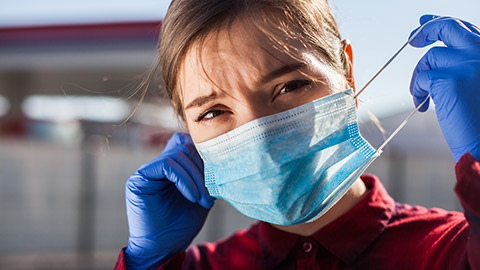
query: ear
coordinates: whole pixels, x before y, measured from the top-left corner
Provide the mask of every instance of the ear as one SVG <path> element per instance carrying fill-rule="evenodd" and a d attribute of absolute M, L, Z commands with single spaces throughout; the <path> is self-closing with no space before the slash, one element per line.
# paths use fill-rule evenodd
<path fill-rule="evenodd" d="M 344 49 L 344 53 L 345 53 L 347 59 L 347 63 L 348 67 L 346 67 L 348 72 L 347 73 L 347 78 L 348 82 L 355 93 L 355 82 L 353 68 L 353 52 L 352 47 L 349 40 L 347 39 L 342 41 Z"/>

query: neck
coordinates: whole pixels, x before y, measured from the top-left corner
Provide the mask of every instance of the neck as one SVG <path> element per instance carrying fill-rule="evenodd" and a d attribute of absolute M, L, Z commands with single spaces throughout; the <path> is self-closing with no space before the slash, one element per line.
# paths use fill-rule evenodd
<path fill-rule="evenodd" d="M 294 225 L 282 225 L 270 224 L 274 227 L 283 231 L 284 231 L 302 236 L 309 236 L 332 222 L 347 212 L 351 209 L 366 195 L 368 190 L 362 180 L 359 177 L 342 198 L 329 210 L 323 215 L 317 219 L 311 222 L 302 224 Z"/>

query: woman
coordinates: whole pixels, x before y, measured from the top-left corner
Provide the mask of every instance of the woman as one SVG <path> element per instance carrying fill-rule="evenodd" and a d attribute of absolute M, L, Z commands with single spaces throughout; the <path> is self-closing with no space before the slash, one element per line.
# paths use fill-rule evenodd
<path fill-rule="evenodd" d="M 448 47 L 431 49 L 419 63 L 412 79 L 411 91 L 416 105 L 431 97 L 435 103 L 439 122 L 456 161 L 457 182 L 456 191 L 465 209 L 465 214 L 411 206 L 393 202 L 374 175 L 359 176 L 378 154 L 357 132 L 351 45 L 341 39 L 327 2 L 323 0 L 284 1 L 272 0 L 175 0 L 171 5 L 163 23 L 160 46 L 160 66 L 165 86 L 173 105 L 186 124 L 189 134 L 177 133 L 171 139 L 160 156 L 143 166 L 131 176 L 126 185 L 127 211 L 130 234 L 128 246 L 120 255 L 116 269 L 372 269 L 480 269 L 480 168 L 480 90 L 480 31 L 474 25 L 452 18 L 421 17 L 422 27 L 410 44 L 421 48 L 440 39 Z M 207 243 L 187 248 L 201 228 L 214 201 L 211 195 L 226 200 L 241 212 L 261 221 L 251 227 L 217 243 Z M 429 108 L 426 102 L 420 110 Z"/>

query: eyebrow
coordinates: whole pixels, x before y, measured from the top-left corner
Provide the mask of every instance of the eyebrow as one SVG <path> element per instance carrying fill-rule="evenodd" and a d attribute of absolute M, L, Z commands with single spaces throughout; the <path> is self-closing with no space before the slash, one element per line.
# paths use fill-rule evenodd
<path fill-rule="evenodd" d="M 306 64 L 304 63 L 296 62 L 298 63 L 288 64 L 284 65 L 279 68 L 272 71 L 266 75 L 261 78 L 260 83 L 264 84 L 274 79 L 302 68 L 306 66 Z M 185 107 L 185 110 L 189 109 L 189 108 L 202 106 L 204 104 L 217 98 L 218 97 L 217 93 L 211 93 L 213 94 L 202 96 L 196 98 Z"/>
<path fill-rule="evenodd" d="M 217 98 L 217 93 L 212 93 L 212 94 L 204 96 L 201 96 L 195 99 L 191 102 L 185 107 L 185 110 L 194 107 L 198 107 L 208 102 Z"/>
<path fill-rule="evenodd" d="M 261 84 L 264 84 L 274 79 L 297 70 L 305 67 L 306 65 L 305 63 L 297 62 L 298 63 L 288 64 L 284 65 L 279 68 L 274 70 L 263 77 L 260 81 Z"/>

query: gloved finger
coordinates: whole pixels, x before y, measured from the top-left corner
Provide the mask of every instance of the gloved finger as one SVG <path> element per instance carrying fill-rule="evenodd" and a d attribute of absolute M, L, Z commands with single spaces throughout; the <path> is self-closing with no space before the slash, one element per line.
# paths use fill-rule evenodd
<path fill-rule="evenodd" d="M 192 160 L 203 170 L 203 163 L 196 150 L 192 140 L 189 134 L 185 133 L 177 132 L 172 136 L 165 147 L 160 155 L 156 157 L 152 160 L 145 164 L 141 166 L 141 170 L 142 169 L 151 165 L 152 164 L 157 162 L 162 159 L 166 156 L 171 156 L 177 154 L 175 153 L 184 152 L 189 156 L 191 156 Z M 156 178 L 162 178 L 161 176 Z"/>
<path fill-rule="evenodd" d="M 426 70 L 431 70 L 431 68 L 430 64 L 428 60 L 429 59 L 428 52 L 420 59 L 420 60 L 417 64 L 413 72 L 410 84 L 410 93 L 412 94 L 415 107 L 419 106 L 428 96 L 429 95 L 428 91 L 424 91 L 422 88 L 418 88 L 417 85 L 417 80 L 418 74 Z M 419 112 L 424 112 L 428 109 L 429 105 L 429 100 L 419 108 Z"/>
<path fill-rule="evenodd" d="M 202 195 L 199 200 L 198 203 L 199 204 L 203 207 L 207 209 L 213 207 L 215 201 L 213 197 L 211 197 L 207 190 L 205 186 L 202 187 L 204 188 L 198 188 L 203 190 L 201 191 Z"/>
<path fill-rule="evenodd" d="M 429 14 L 425 14 L 421 16 L 419 20 L 421 26 L 422 25 L 423 25 L 428 22 L 436 18 L 440 17 L 439 15 Z M 451 17 L 447 17 L 445 18 L 449 18 Z"/>
<path fill-rule="evenodd" d="M 472 24 L 466 21 L 462 20 L 461 21 L 469 30 L 478 35 L 480 35 L 480 28 L 475 25 Z"/>
<path fill-rule="evenodd" d="M 433 70 L 426 70 L 419 73 L 418 74 L 414 83 L 412 92 L 416 104 L 420 104 L 425 98 L 428 94 L 435 101 L 441 93 L 441 92 L 445 92 L 445 89 L 451 89 L 451 85 L 447 85 L 452 81 L 450 77 L 451 75 L 451 70 L 448 68 L 440 68 Z M 418 111 L 424 111 L 424 106 Z M 449 94 L 447 93 L 442 93 L 444 96 Z M 454 102 L 453 100 L 448 102 Z M 438 91 L 441 89 L 442 91 Z"/>
<path fill-rule="evenodd" d="M 418 34 L 408 43 L 415 47 L 422 47 L 427 46 L 437 41 L 441 41 L 448 46 L 465 46 L 480 43 L 480 36 L 468 28 L 461 20 L 455 18 L 445 17 L 447 18 L 442 18 L 435 21 L 428 20 L 421 26 L 413 31 L 410 36 L 413 36 L 418 30 Z M 421 18 L 421 21 L 433 17 L 429 17 Z"/>
<path fill-rule="evenodd" d="M 191 157 L 182 152 L 181 152 L 176 155 L 171 157 L 189 173 L 192 179 L 193 179 L 200 194 L 200 199 L 199 197 L 198 203 L 205 208 L 209 208 L 212 207 L 214 202 L 208 191 L 205 186 L 204 181 L 203 165 L 201 169 L 190 159 Z"/>
<path fill-rule="evenodd" d="M 461 20 L 459 19 L 468 29 L 475 33 L 480 35 L 480 28 L 464 20 Z M 433 19 L 440 17 L 441 16 L 428 14 L 426 15 L 422 15 L 420 19 L 420 24 L 422 25 Z M 450 18 L 451 20 L 451 17 L 443 17 L 446 18 Z"/>
<path fill-rule="evenodd" d="M 428 69 L 442 68 L 452 66 L 469 60 L 473 58 L 471 53 L 463 48 L 441 47 L 434 47 L 429 49 L 425 55 L 421 58 L 420 62 L 423 62 L 422 67 L 428 67 Z"/>
<path fill-rule="evenodd" d="M 203 161 L 200 156 L 194 144 L 193 143 L 191 144 L 189 143 L 184 145 L 183 151 L 192 161 L 199 169 L 203 171 L 204 170 L 204 166 Z"/>
<path fill-rule="evenodd" d="M 419 108 L 419 112 L 424 112 L 428 109 L 430 100 L 429 94 L 431 97 L 431 87 L 432 79 L 431 74 L 432 70 L 424 70 L 415 75 L 415 79 L 412 79 L 411 86 L 411 92 L 415 106 L 418 107 L 427 97 L 429 100 L 423 105 Z"/>
<path fill-rule="evenodd" d="M 420 89 L 416 87 L 418 74 L 415 70 L 410 83 L 410 92 L 412 96 L 415 107 L 417 107 L 428 97 L 429 93 L 425 91 L 421 91 L 424 89 Z M 419 112 L 425 112 L 429 107 L 429 100 L 427 100 L 423 106 L 419 108 Z"/>
<path fill-rule="evenodd" d="M 152 195 L 157 194 L 165 188 L 167 184 L 172 184 L 167 181 L 152 181 L 147 179 L 142 175 L 136 172 L 127 180 L 126 185 L 126 192 L 138 195 Z"/>
<path fill-rule="evenodd" d="M 162 153 L 163 154 L 173 154 L 178 152 L 182 152 L 186 153 L 193 162 L 203 171 L 203 162 L 196 149 L 191 137 L 188 133 L 184 133 L 176 132 L 172 137 Z"/>
<path fill-rule="evenodd" d="M 162 152 L 163 153 L 165 153 L 173 150 L 174 151 L 180 147 L 180 149 L 183 149 L 183 145 L 188 144 L 193 144 L 193 143 L 189 134 L 182 132 L 177 132 L 172 135 L 172 136 L 167 143 Z"/>
<path fill-rule="evenodd" d="M 201 172 L 201 177 L 195 177 L 192 175 L 193 178 L 201 195 L 198 203 L 205 208 L 211 208 L 214 203 L 214 198 L 210 196 L 204 182 L 204 173 L 203 175 L 204 167 L 203 161 L 201 158 L 194 144 L 192 139 L 189 134 L 186 134 L 185 138 L 188 143 L 184 144 L 184 149 L 185 153 L 189 158 L 198 168 Z"/>
<path fill-rule="evenodd" d="M 149 166 L 144 168 L 139 169 L 138 172 L 140 174 L 145 178 L 151 180 L 160 180 L 165 179 L 173 183 L 184 197 L 190 201 L 197 202 L 200 198 L 200 194 L 194 181 L 188 172 L 180 165 L 173 159 L 169 157 L 165 157 L 161 159 L 149 164 Z"/>
<path fill-rule="evenodd" d="M 164 173 L 167 179 L 173 183 L 174 183 L 177 188 L 184 197 L 190 201 L 195 203 L 199 201 L 200 197 L 200 193 L 194 180 L 186 170 L 179 164 L 173 159 L 167 158 L 165 161 L 165 166 L 163 166 Z"/>
<path fill-rule="evenodd" d="M 415 108 L 419 106 L 421 103 L 425 101 L 425 103 L 417 110 L 420 112 L 424 112 L 428 110 L 430 101 L 430 97 L 429 97 L 426 95 L 422 97 L 417 96 L 413 96 L 413 101 L 415 105 Z M 426 102 L 425 99 L 428 98 L 428 99 Z"/>
<path fill-rule="evenodd" d="M 424 112 L 428 110 L 430 101 L 429 95 L 428 91 L 418 87 L 417 84 L 418 84 L 417 79 L 411 82 L 412 94 L 413 100 L 415 107 L 417 107 L 427 98 L 429 99 L 417 110 L 420 112 Z"/>
<path fill-rule="evenodd" d="M 190 156 L 187 156 L 187 154 L 183 152 L 179 152 L 174 155 L 169 155 L 168 157 L 174 160 L 183 168 L 188 172 L 192 179 L 203 179 L 203 170 L 202 170 L 192 161 Z"/>
<path fill-rule="evenodd" d="M 466 55 L 466 51 L 458 48 L 440 47 L 433 47 L 420 59 L 415 68 L 412 77 L 410 85 L 410 91 L 413 95 L 414 83 L 418 73 L 423 71 L 428 70 L 447 67 L 457 65 L 471 58 L 472 56 Z M 417 102 L 420 99 L 414 99 L 416 104 L 418 105 Z M 428 109 L 428 106 L 423 108 Z M 422 99 L 423 102 L 423 96 Z"/>
<path fill-rule="evenodd" d="M 192 175 L 193 180 L 194 179 L 198 189 L 200 193 L 200 199 L 198 203 L 205 208 L 211 208 L 214 203 L 214 198 L 210 196 L 204 182 L 204 173 L 203 175 L 204 167 L 203 161 L 201 158 L 196 148 L 190 135 L 188 134 L 184 134 L 185 142 L 182 146 L 185 154 L 187 158 L 184 157 L 180 160 L 185 160 L 186 162 L 185 166 L 190 166 L 191 162 L 195 165 L 200 173 L 196 175 Z M 189 167 L 188 171 L 195 172 L 194 168 Z M 179 163 L 180 159 L 176 159 Z"/>
<path fill-rule="evenodd" d="M 187 133 L 178 132 L 174 134 L 165 147 L 161 155 L 155 159 L 148 163 L 148 165 L 141 168 L 144 170 L 148 170 L 151 177 L 162 177 L 163 171 L 157 169 L 165 157 L 173 159 L 189 174 L 199 193 L 199 198 L 191 202 L 198 202 L 203 208 L 211 208 L 214 203 L 213 199 L 209 194 L 204 184 L 203 167 L 203 162 L 195 147 L 191 136 Z"/>
<path fill-rule="evenodd" d="M 175 153 L 184 152 L 190 156 L 191 151 L 190 148 L 195 148 L 191 139 L 190 136 L 186 133 L 177 132 L 170 138 L 167 144 L 164 148 L 161 154 L 139 168 L 142 169 L 151 166 L 151 164 L 156 163 L 161 160 L 166 156 L 171 156 L 177 154 Z M 200 163 L 197 161 L 201 161 L 200 157 L 194 157 L 193 159 L 196 164 Z M 162 176 L 159 176 L 155 178 L 162 178 Z M 203 166 L 203 163 L 200 164 Z"/>

